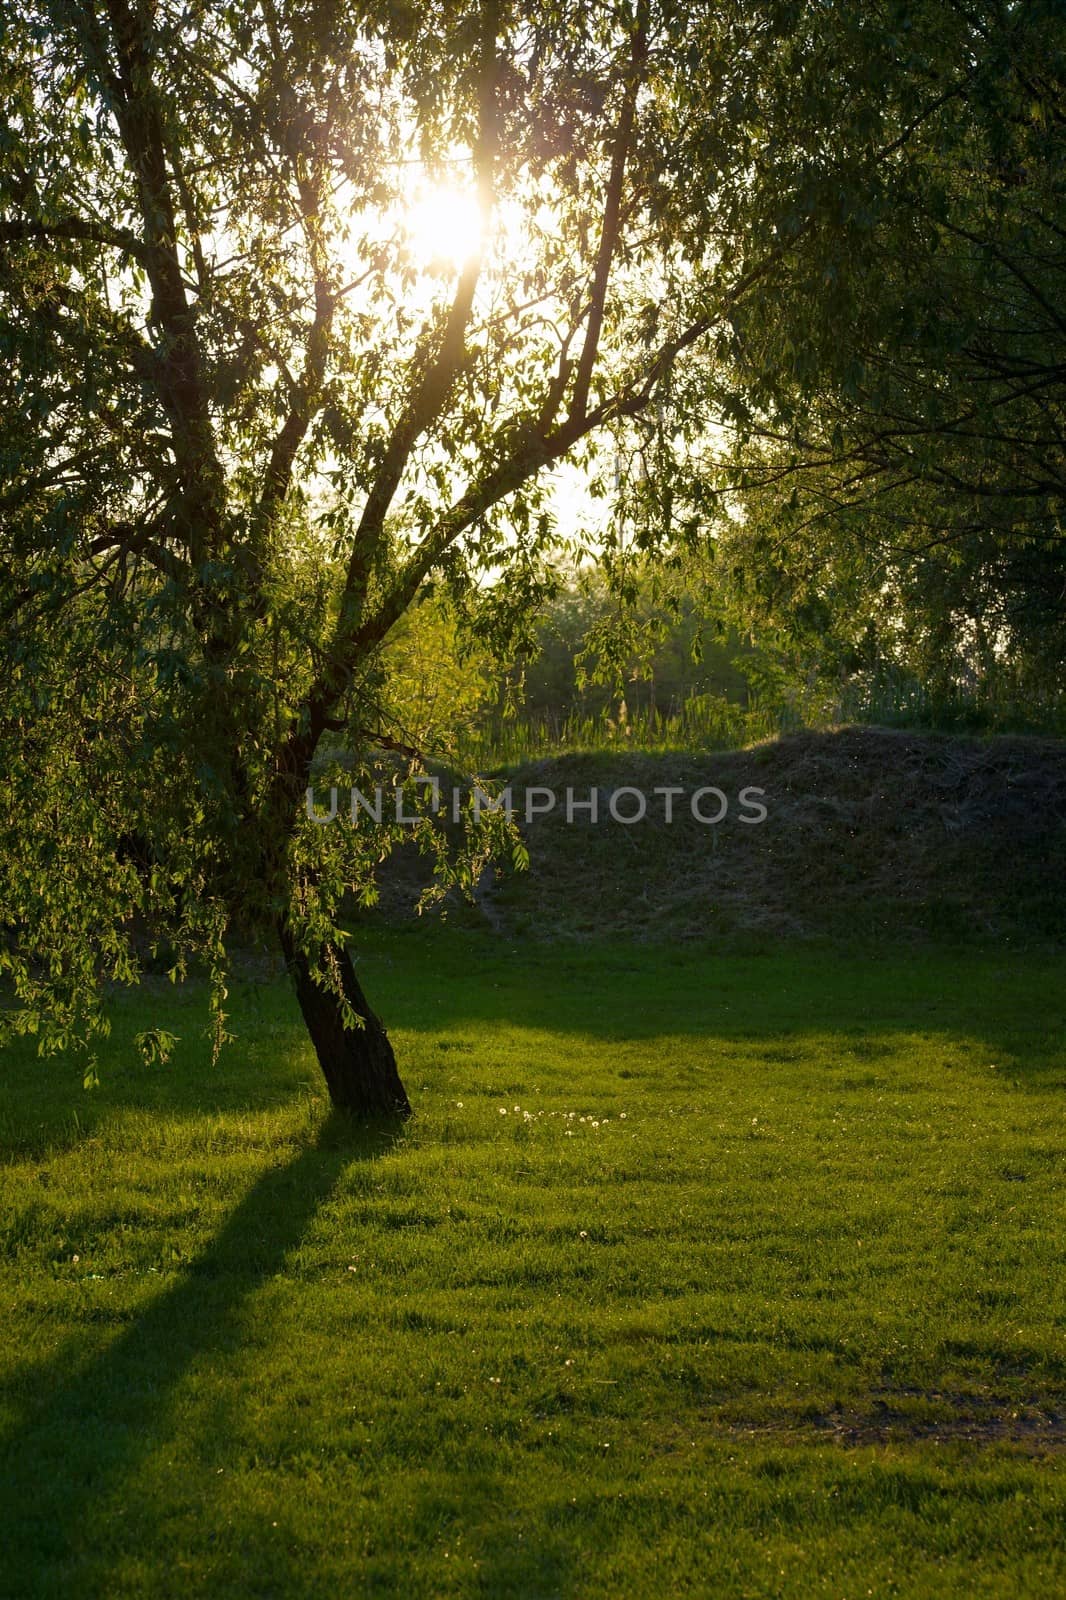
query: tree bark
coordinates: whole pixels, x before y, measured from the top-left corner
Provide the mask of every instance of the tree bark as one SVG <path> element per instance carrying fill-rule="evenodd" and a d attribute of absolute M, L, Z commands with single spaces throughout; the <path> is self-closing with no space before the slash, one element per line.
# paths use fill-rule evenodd
<path fill-rule="evenodd" d="M 319 965 L 331 967 L 339 979 L 349 1006 L 362 1025 L 346 1027 L 338 997 L 313 978 L 309 958 L 295 946 L 286 927 L 279 929 L 282 948 L 295 987 L 297 998 L 334 1106 L 362 1120 L 392 1120 L 409 1116 L 411 1109 L 385 1028 L 368 1004 L 346 948 L 336 944 L 321 949 Z"/>

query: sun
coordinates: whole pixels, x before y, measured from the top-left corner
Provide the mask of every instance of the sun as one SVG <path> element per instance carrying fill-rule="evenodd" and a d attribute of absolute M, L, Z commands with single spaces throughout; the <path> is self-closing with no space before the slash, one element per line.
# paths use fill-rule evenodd
<path fill-rule="evenodd" d="M 458 271 L 479 255 L 482 247 L 482 218 L 476 194 L 450 185 L 427 185 L 416 192 L 405 211 L 403 226 L 407 242 L 406 249 L 413 263 L 426 269 L 443 267 Z"/>

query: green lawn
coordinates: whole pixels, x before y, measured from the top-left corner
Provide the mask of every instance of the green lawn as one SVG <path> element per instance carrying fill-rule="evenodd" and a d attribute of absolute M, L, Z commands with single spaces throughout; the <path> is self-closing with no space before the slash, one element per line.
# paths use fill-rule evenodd
<path fill-rule="evenodd" d="M 1066 1591 L 1062 1543 L 1064 1408 L 1062 1169 L 1066 961 L 923 952 L 887 957 L 791 947 L 731 956 L 702 947 L 510 946 L 471 934 L 421 931 L 376 938 L 363 963 L 368 991 L 391 1025 L 418 1115 L 397 1143 L 360 1142 L 331 1122 L 284 986 L 236 983 L 230 1000 L 239 1040 L 212 1070 L 200 1035 L 202 998 L 160 985 L 121 1006 L 97 1093 L 83 1095 L 74 1067 L 11 1053 L 3 1060 L 0 1322 L 0 1596 L 590 1596 L 1048 1596 Z M 182 1035 L 170 1067 L 136 1066 L 130 1035 L 153 1024 Z"/>

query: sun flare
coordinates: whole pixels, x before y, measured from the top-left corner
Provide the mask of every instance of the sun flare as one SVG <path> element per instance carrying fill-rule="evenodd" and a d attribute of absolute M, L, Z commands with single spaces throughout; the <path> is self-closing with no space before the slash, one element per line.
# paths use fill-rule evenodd
<path fill-rule="evenodd" d="M 408 251 L 413 262 L 424 267 L 443 264 L 457 271 L 480 253 L 482 239 L 482 219 L 476 195 L 452 186 L 441 185 L 423 188 L 414 196 L 406 212 L 404 223 Z"/>

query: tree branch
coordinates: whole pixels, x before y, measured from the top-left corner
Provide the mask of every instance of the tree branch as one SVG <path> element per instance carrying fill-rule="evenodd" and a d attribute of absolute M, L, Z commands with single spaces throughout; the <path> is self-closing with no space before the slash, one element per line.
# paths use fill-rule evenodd
<path fill-rule="evenodd" d="M 299 171 L 303 153 L 296 150 L 293 154 L 297 167 L 297 183 L 302 221 L 306 232 L 314 279 L 315 312 L 307 337 L 303 370 L 293 389 L 295 398 L 273 445 L 257 510 L 256 523 L 260 530 L 265 530 L 289 490 L 296 454 L 307 433 L 316 410 L 328 361 L 329 337 L 336 301 L 330 287 L 326 255 L 321 234 L 321 194 L 315 177 Z"/>
<path fill-rule="evenodd" d="M 87 241 L 114 248 L 147 265 L 151 252 L 143 241 L 127 230 L 110 227 L 106 224 L 74 216 L 69 216 L 50 220 L 30 218 L 0 220 L 0 242 L 7 243 L 36 239 L 61 239 Z"/>
<path fill-rule="evenodd" d="M 355 535 L 345 579 L 336 636 L 329 654 L 334 663 L 345 659 L 347 641 L 364 598 L 388 511 L 416 442 L 441 413 L 464 358 L 465 340 L 481 265 L 481 252 L 463 266 L 438 350 L 418 380 L 386 446 L 381 465 L 366 500 Z M 494 203 L 494 170 L 497 143 L 496 104 L 498 63 L 496 54 L 497 0 L 482 0 L 479 130 L 474 156 L 485 239 Z"/>
<path fill-rule="evenodd" d="M 163 116 L 153 82 L 148 12 L 123 0 L 105 0 L 118 71 L 110 70 L 107 49 L 90 7 L 79 9 L 88 55 L 111 94 L 122 143 L 136 181 L 145 235 L 145 262 L 152 291 L 152 319 L 160 330 L 158 389 L 170 420 L 181 482 L 186 539 L 197 566 L 220 540 L 226 490 L 212 425 L 193 313 L 188 303 L 177 248 L 176 210 L 169 183 Z"/>
<path fill-rule="evenodd" d="M 630 71 L 612 154 L 611 168 L 593 282 L 587 329 L 577 369 L 570 415 L 576 421 L 586 414 L 592 374 L 598 353 L 610 273 L 618 244 L 625 173 L 632 141 L 637 99 L 647 52 L 647 32 L 642 13 L 634 30 L 631 48 Z"/>
<path fill-rule="evenodd" d="M 159 519 L 153 524 L 140 529 L 130 523 L 117 523 L 105 533 L 99 535 L 90 542 L 84 553 L 87 559 L 114 549 L 123 554 L 144 556 L 152 566 L 176 583 L 188 585 L 193 575 L 192 570 L 184 560 L 158 542 L 160 535 L 165 534 L 164 519 Z"/>

